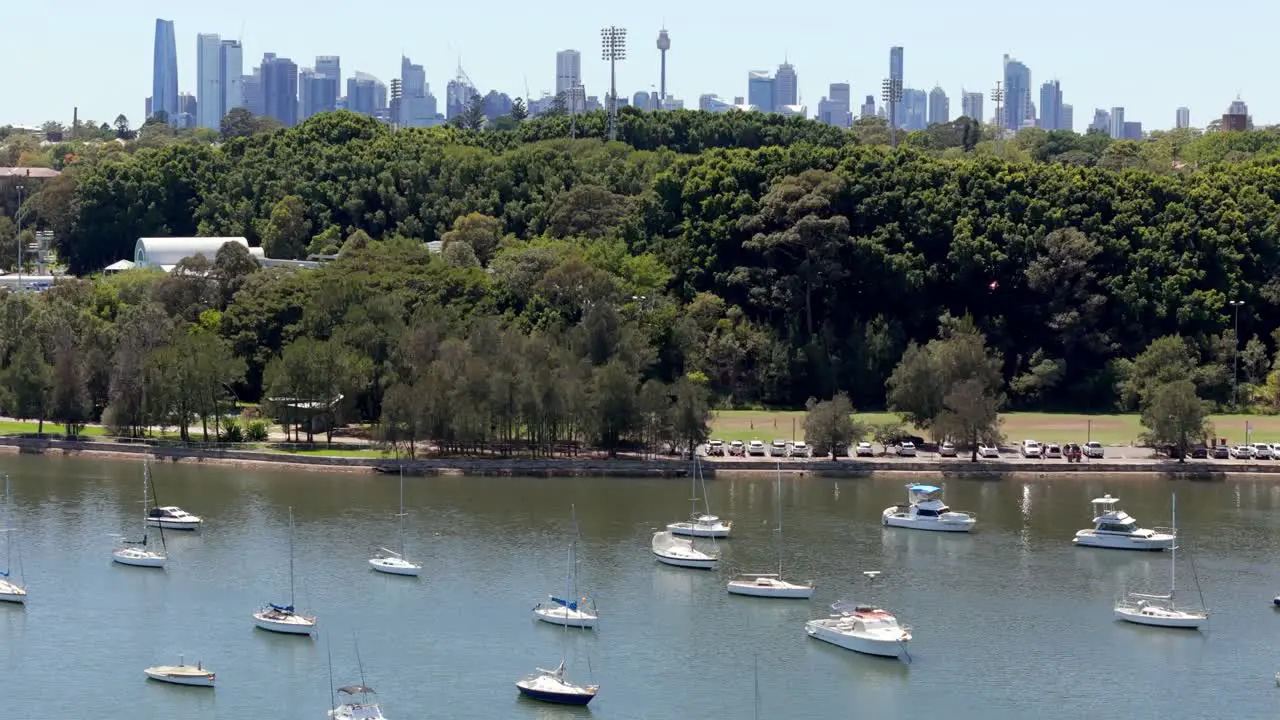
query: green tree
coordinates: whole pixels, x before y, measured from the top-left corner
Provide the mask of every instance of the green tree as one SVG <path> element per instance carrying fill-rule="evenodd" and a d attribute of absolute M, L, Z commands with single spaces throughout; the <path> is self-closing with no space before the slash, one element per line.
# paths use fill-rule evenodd
<path fill-rule="evenodd" d="M 1155 447 L 1170 447 L 1181 463 L 1185 458 L 1194 443 L 1203 443 L 1210 431 L 1207 421 L 1208 415 L 1208 404 L 1197 396 L 1195 383 L 1188 379 L 1182 379 L 1163 382 L 1151 388 L 1142 400 L 1141 422 L 1146 431 L 1142 438 L 1145 444 Z"/>
<path fill-rule="evenodd" d="M 693 459 L 696 449 L 710 438 L 711 409 L 706 377 L 699 374 L 693 374 L 679 379 L 675 384 L 675 403 L 672 411 L 674 432 L 688 453 L 690 459 Z"/>
<path fill-rule="evenodd" d="M 822 402 L 811 398 L 806 405 L 806 413 L 803 423 L 806 441 L 813 445 L 816 452 L 823 455 L 829 454 L 833 461 L 838 459 L 836 452 L 839 446 L 850 447 L 867 434 L 867 426 L 853 418 L 853 407 L 847 395 L 842 393 Z"/>
<path fill-rule="evenodd" d="M 518 97 L 513 100 L 510 116 L 518 123 L 524 120 L 528 117 L 528 111 L 524 99 Z"/>
<path fill-rule="evenodd" d="M 283 259 L 301 259 L 305 254 L 308 243 L 311 224 L 306 215 L 306 209 L 302 198 L 296 195 L 287 195 L 273 206 L 270 218 L 263 233 L 263 251 L 268 257 Z"/>
<path fill-rule="evenodd" d="M 456 218 L 451 229 L 442 236 L 443 246 L 447 249 L 449 245 L 455 242 L 465 242 L 470 246 L 481 265 L 487 265 L 502 238 L 502 222 L 492 217 L 478 213 L 470 213 Z"/>
<path fill-rule="evenodd" d="M 50 406 L 53 390 L 52 369 L 46 361 L 39 343 L 30 341 L 20 343 L 7 368 L 0 373 L 0 386 L 5 392 L 5 406 L 7 413 L 23 420 L 33 418 L 38 420 L 38 433 L 43 435 L 43 423 Z"/>
<path fill-rule="evenodd" d="M 977 441 L 998 436 L 998 413 L 1004 402 L 1000 358 L 987 347 L 985 338 L 974 326 L 971 318 L 958 319 L 944 318 L 942 336 L 924 346 L 910 346 L 887 382 L 889 406 L 916 427 L 929 430 L 939 441 L 953 433 L 962 441 L 976 445 Z"/>

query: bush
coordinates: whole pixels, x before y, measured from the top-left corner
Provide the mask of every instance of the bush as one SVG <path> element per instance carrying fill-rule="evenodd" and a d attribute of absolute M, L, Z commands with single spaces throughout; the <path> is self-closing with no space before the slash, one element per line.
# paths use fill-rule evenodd
<path fill-rule="evenodd" d="M 224 426 L 221 438 L 221 442 L 232 443 L 243 443 L 245 440 L 245 435 L 244 428 L 235 420 L 229 418 Z"/>
<path fill-rule="evenodd" d="M 248 441 L 253 442 L 265 442 L 268 438 L 268 426 L 266 422 L 259 419 L 251 421 L 247 424 L 245 434 Z"/>

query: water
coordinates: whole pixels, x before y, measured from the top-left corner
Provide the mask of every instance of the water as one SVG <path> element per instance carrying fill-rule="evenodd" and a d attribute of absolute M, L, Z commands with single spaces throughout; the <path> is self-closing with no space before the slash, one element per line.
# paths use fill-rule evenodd
<path fill-rule="evenodd" d="M 394 546 L 399 488 L 395 476 L 332 475 L 163 464 L 152 466 L 160 502 L 181 505 L 207 518 L 203 533 L 166 533 L 170 566 L 164 571 L 119 567 L 109 561 L 113 533 L 139 531 L 140 464 L 6 456 L 0 465 L 13 479 L 19 546 L 31 597 L 28 608 L 0 607 L 0 671 L 10 716 L 53 718 L 322 718 L 329 707 L 329 651 L 336 686 L 361 682 L 354 646 L 389 718 L 596 718 L 754 717 L 753 664 L 758 663 L 761 718 L 923 717 L 936 712 L 948 718 L 1218 717 L 1227 697 L 1234 717 L 1273 717 L 1280 692 L 1275 686 L 1277 623 L 1270 599 L 1280 588 L 1280 569 L 1270 560 L 1280 532 L 1280 483 L 1250 480 L 1213 484 L 1080 477 L 1061 480 L 948 481 L 948 503 L 979 514 L 978 532 L 955 536 L 880 527 L 878 512 L 903 498 L 903 478 L 864 480 L 783 479 L 787 576 L 818 583 L 813 602 L 728 597 L 723 585 L 732 571 L 768 571 L 777 563 L 772 543 L 773 478 L 764 476 L 710 481 L 713 511 L 735 521 L 720 573 L 659 566 L 648 551 L 652 529 L 688 514 L 689 485 L 681 480 L 414 478 L 406 480 L 408 554 L 426 564 L 421 580 L 372 574 L 365 561 L 378 546 Z M 1113 621 L 1111 606 L 1122 589 L 1166 591 L 1169 556 L 1076 548 L 1068 539 L 1087 522 L 1089 498 L 1110 491 L 1144 526 L 1167 525 L 1171 490 L 1179 493 L 1180 593 L 1195 601 L 1191 556 L 1213 615 L 1207 634 L 1143 628 Z M 914 627 L 911 664 L 857 655 L 805 637 L 802 625 L 838 599 L 871 599 Z M 602 622 L 598 632 L 571 631 L 534 622 L 530 609 L 548 594 L 563 592 L 571 502 L 578 509 L 581 584 L 599 599 Z M 264 602 L 288 600 L 288 506 L 295 511 L 298 605 L 320 616 L 320 640 L 271 635 L 252 628 L 251 613 Z M 588 712 L 519 700 L 513 682 L 538 666 L 554 667 L 565 654 L 571 679 L 603 686 Z M 180 653 L 219 674 L 215 692 L 145 682 L 143 667 L 177 662 Z M 884 571 L 875 588 L 868 590 L 863 570 Z"/>

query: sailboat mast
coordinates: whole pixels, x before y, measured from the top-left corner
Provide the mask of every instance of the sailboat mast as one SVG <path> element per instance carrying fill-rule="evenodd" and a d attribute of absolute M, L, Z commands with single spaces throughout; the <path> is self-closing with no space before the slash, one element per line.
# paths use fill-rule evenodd
<path fill-rule="evenodd" d="M 1176 591 L 1176 554 L 1178 543 L 1176 517 L 1176 492 L 1171 497 L 1171 520 L 1174 538 L 1171 548 L 1171 575 L 1170 600 L 1172 601 Z"/>
<path fill-rule="evenodd" d="M 289 510 L 289 565 L 290 587 L 290 604 L 291 608 L 295 606 L 294 557 L 294 522 L 293 517 L 292 508 L 290 505 Z"/>
<path fill-rule="evenodd" d="M 400 476 L 399 499 L 400 506 L 398 518 L 399 524 L 398 553 L 402 559 L 404 556 L 404 520 L 405 514 L 404 491 L 404 480 L 403 467 L 401 464 L 400 469 Z"/>
<path fill-rule="evenodd" d="M 782 581 L 782 518 L 781 505 L 782 501 L 781 494 L 781 468 L 780 461 L 777 465 L 777 477 L 775 482 L 776 530 L 776 541 L 778 553 L 778 579 Z"/>
<path fill-rule="evenodd" d="M 10 479 L 8 473 L 5 476 L 5 501 L 6 505 L 5 514 L 5 525 L 4 530 L 6 537 L 6 562 L 3 577 L 8 577 L 12 569 L 12 541 L 9 535 L 12 531 L 11 524 L 11 508 Z"/>

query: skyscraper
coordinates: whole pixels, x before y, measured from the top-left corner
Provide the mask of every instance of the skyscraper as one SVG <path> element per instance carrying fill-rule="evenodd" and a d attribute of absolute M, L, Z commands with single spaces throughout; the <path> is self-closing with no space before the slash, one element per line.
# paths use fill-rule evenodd
<path fill-rule="evenodd" d="M 357 71 L 347 82 L 347 109 L 373 117 L 378 111 L 387 107 L 387 86 L 377 78 L 367 73 Z"/>
<path fill-rule="evenodd" d="M 666 102 L 666 56 L 671 44 L 669 36 L 666 29 L 662 28 L 657 39 L 657 47 L 660 51 L 661 58 L 660 71 L 659 100 L 658 109 L 664 109 Z"/>
<path fill-rule="evenodd" d="M 753 71 L 749 73 L 747 103 L 754 106 L 762 113 L 770 113 L 775 111 L 775 81 L 767 71 Z"/>
<path fill-rule="evenodd" d="M 923 130 L 927 127 L 928 109 L 928 94 L 923 90 L 908 88 L 904 88 L 901 112 L 903 119 L 903 128 L 909 131 Z"/>
<path fill-rule="evenodd" d="M 1110 134 L 1111 121 L 1110 114 L 1106 109 L 1096 108 L 1093 120 L 1088 127 L 1087 132 L 1098 131 L 1103 133 Z"/>
<path fill-rule="evenodd" d="M 176 44 L 173 21 L 169 20 L 157 19 L 155 27 L 153 66 L 152 115 L 164 112 L 168 116 L 175 116 L 180 113 L 179 100 Z"/>
<path fill-rule="evenodd" d="M 423 65 L 412 63 L 408 57 L 402 57 L 401 80 L 401 97 L 398 122 L 401 127 L 424 127 L 438 124 L 436 99 L 430 92 Z"/>
<path fill-rule="evenodd" d="M 827 124 L 839 127 L 850 127 L 852 119 L 851 111 L 850 85 L 846 83 L 832 83 L 829 87 L 829 94 L 820 101 L 818 107 L 818 120 Z"/>
<path fill-rule="evenodd" d="M 254 116 L 266 115 L 266 108 L 261 67 L 255 67 L 250 75 L 242 76 L 242 89 L 244 101 L 244 107 Z"/>
<path fill-rule="evenodd" d="M 866 95 L 860 110 L 860 117 L 863 118 L 875 117 L 877 113 L 876 108 L 876 103 L 874 95 Z"/>
<path fill-rule="evenodd" d="M 1073 105 L 1065 103 L 1061 105 L 1059 117 L 1059 130 L 1066 130 L 1074 132 L 1074 126 Z"/>
<path fill-rule="evenodd" d="M 773 80 L 774 86 L 774 109 L 777 110 L 782 107 L 798 105 L 798 78 L 794 68 L 790 63 L 784 61 L 778 68 Z"/>
<path fill-rule="evenodd" d="M 1015 132 L 1023 127 L 1028 119 L 1035 120 L 1030 110 L 1031 98 L 1031 73 L 1027 66 L 1006 54 L 1003 59 L 1004 91 L 1004 115 L 1002 126 Z"/>
<path fill-rule="evenodd" d="M 890 47 L 889 78 L 891 82 L 895 82 L 897 87 L 903 87 L 904 52 L 902 46 L 894 46 Z M 892 103 L 887 111 L 887 118 L 893 127 L 901 128 L 904 124 L 904 116 L 899 103 Z"/>
<path fill-rule="evenodd" d="M 940 86 L 936 86 L 930 92 L 928 96 L 928 125 L 940 124 L 944 124 L 950 121 L 949 99 L 944 90 Z"/>
<path fill-rule="evenodd" d="M 221 46 L 221 37 L 216 34 L 197 34 L 197 93 L 198 109 L 197 126 L 204 128 L 216 129 L 220 126 L 221 116 L 221 108 L 224 98 L 222 79 Z"/>
<path fill-rule="evenodd" d="M 1109 115 L 1109 134 L 1114 139 L 1125 139 L 1125 130 L 1124 107 L 1111 107 Z"/>
<path fill-rule="evenodd" d="M 569 92 L 573 88 L 581 84 L 581 56 L 579 51 L 570 49 L 557 52 L 556 57 L 556 95 Z"/>
<path fill-rule="evenodd" d="M 979 122 L 984 122 L 983 109 L 984 95 L 980 92 L 962 91 L 962 115 Z"/>
<path fill-rule="evenodd" d="M 1188 128 L 1190 127 L 1190 111 L 1188 107 L 1183 106 L 1176 109 L 1176 122 L 1175 127 L 1179 129 Z"/>
<path fill-rule="evenodd" d="M 1061 116 L 1062 96 L 1059 81 L 1055 79 L 1042 84 L 1040 91 L 1040 102 L 1039 106 L 1040 116 L 1039 127 L 1048 131 L 1064 129 Z"/>
<path fill-rule="evenodd" d="M 220 116 L 224 116 L 233 109 L 245 105 L 242 83 L 243 71 L 243 49 L 241 43 L 236 40 L 223 40 L 220 47 L 221 78 L 223 93 L 220 110 Z"/>
<path fill-rule="evenodd" d="M 297 124 L 298 110 L 298 66 L 290 59 L 277 57 L 273 54 L 266 54 L 261 69 L 264 114 L 277 120 L 286 127 L 292 127 Z"/>

